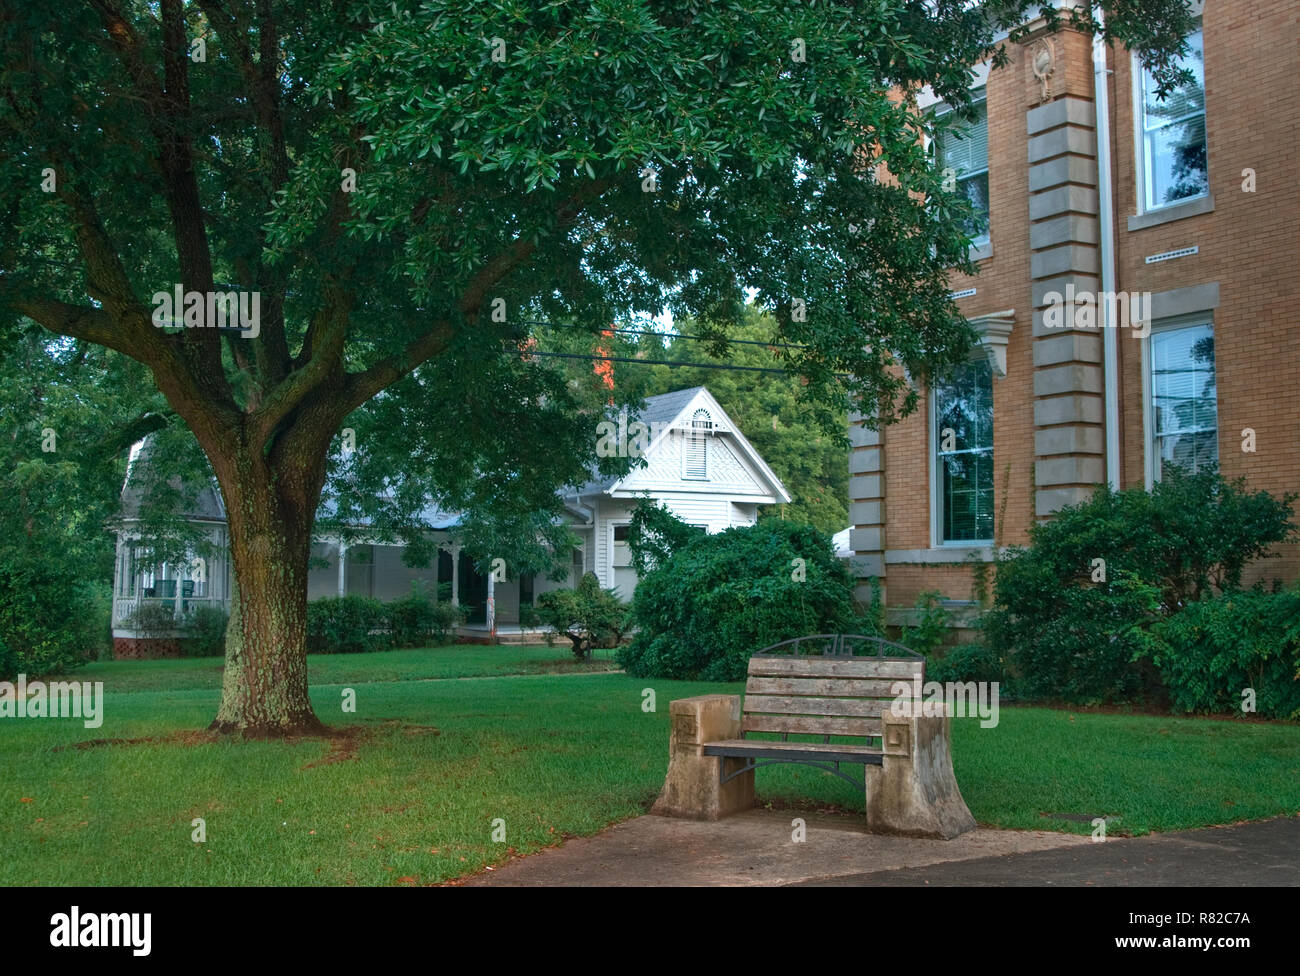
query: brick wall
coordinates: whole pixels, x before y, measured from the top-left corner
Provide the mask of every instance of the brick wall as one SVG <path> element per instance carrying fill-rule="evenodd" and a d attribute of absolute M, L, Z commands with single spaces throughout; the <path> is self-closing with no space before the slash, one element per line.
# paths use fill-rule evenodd
<path fill-rule="evenodd" d="M 1129 218 L 1137 212 L 1132 59 L 1122 48 L 1109 51 L 1116 290 L 1163 296 L 1157 309 L 1181 311 L 1189 294 L 1198 300 L 1218 289 L 1214 310 L 1221 467 L 1229 477 L 1245 476 L 1249 487 L 1277 493 L 1300 491 L 1300 155 L 1294 148 L 1300 114 L 1300 6 L 1285 0 L 1210 5 L 1203 14 L 1211 211 L 1129 230 Z M 979 276 L 953 275 L 954 291 L 975 288 L 976 294 L 957 302 L 969 318 L 1015 309 L 1005 377 L 994 377 L 994 468 L 996 543 L 1023 544 L 1034 518 L 1046 515 L 1072 492 L 1081 498 L 1104 476 L 1100 422 L 1101 335 L 1049 333 L 1034 319 L 1045 286 L 1078 280 L 1080 287 L 1099 288 L 1097 257 L 1089 254 L 1088 235 L 1096 233 L 1095 141 L 1088 115 L 1093 109 L 1091 38 L 1067 30 L 1053 38 L 1057 59 L 1046 104 L 1030 67 L 1035 36 L 1010 47 L 1011 64 L 990 74 L 987 86 L 991 256 L 981 262 Z M 863 505 L 859 479 L 850 494 L 858 517 L 880 518 L 853 545 L 860 551 L 873 550 L 873 571 L 883 568 L 887 605 L 911 607 L 920 591 L 937 589 L 952 599 L 968 599 L 972 590 L 969 566 L 919 565 L 898 560 L 901 552 L 931 548 L 929 411 L 927 405 L 878 437 L 855 437 L 854 454 L 869 454 L 871 475 L 879 475 L 880 496 Z M 1119 329 L 1121 484 L 1144 485 L 1143 357 L 1150 354 L 1127 330 Z M 1300 545 L 1281 548 L 1257 573 L 1290 579 L 1300 576 Z M 1044 216 L 1044 193 L 1058 185 L 1069 190 L 1056 216 Z M 1199 254 L 1150 265 L 1145 256 L 1195 244 Z M 1244 454 L 1240 449 L 1242 428 L 1254 428 L 1258 451 Z M 1256 193 L 1242 192 L 1243 168 L 1256 170 Z M 866 458 L 852 462 L 862 475 Z"/>

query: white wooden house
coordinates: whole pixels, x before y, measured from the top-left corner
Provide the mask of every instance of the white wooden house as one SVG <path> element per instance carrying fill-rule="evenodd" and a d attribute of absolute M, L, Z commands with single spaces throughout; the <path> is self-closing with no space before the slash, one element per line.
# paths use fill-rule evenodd
<path fill-rule="evenodd" d="M 594 572 L 603 587 L 616 587 L 623 599 L 630 599 L 637 583 L 626 541 L 632 508 L 646 495 L 687 522 L 712 533 L 756 522 L 759 506 L 791 501 L 786 489 L 705 387 L 697 387 L 649 398 L 635 421 L 644 424 L 648 434 L 628 448 L 643 461 L 624 477 L 594 480 L 564 495 L 565 521 L 579 541 L 572 553 L 569 576 L 561 582 L 525 576 L 500 581 L 479 571 L 454 539 L 463 516 L 430 508 L 424 515 L 440 550 L 437 562 L 426 569 L 408 567 L 401 560 L 401 546 L 341 540 L 323 535 L 315 541 L 308 581 L 308 599 L 355 594 L 390 600 L 409 594 L 413 580 L 426 583 L 434 594 L 439 583 L 451 583 L 451 601 L 469 608 L 469 621 L 461 630 L 462 637 L 492 639 L 526 636 L 520 625 L 520 603 L 532 604 L 543 591 L 573 585 L 584 572 Z M 128 472 L 117 544 L 113 623 L 115 650 L 120 656 L 149 656 L 149 644 L 172 643 L 179 631 L 165 636 L 140 632 L 131 622 L 138 607 L 151 603 L 169 607 L 178 618 L 203 605 L 228 607 L 231 589 L 224 505 L 215 486 L 203 490 L 185 516 L 207 534 L 216 554 L 202 560 L 149 566 L 139 557 L 139 501 Z"/>

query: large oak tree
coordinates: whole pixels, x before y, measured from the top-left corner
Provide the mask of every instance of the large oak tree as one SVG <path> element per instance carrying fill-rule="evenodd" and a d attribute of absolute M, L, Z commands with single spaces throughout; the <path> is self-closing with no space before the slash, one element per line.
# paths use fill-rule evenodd
<path fill-rule="evenodd" d="M 304 627 L 309 542 L 335 435 L 348 416 L 366 408 L 408 426 L 390 439 L 410 438 L 409 476 L 454 494 L 481 483 L 476 499 L 521 509 L 580 476 L 595 459 L 595 420 L 555 370 L 520 357 L 535 319 L 599 327 L 620 316 L 669 308 L 725 335 L 749 292 L 775 313 L 789 368 L 808 378 L 807 397 L 840 408 L 850 396 L 886 418 L 915 404 L 913 384 L 963 358 L 970 336 L 946 294 L 949 268 L 966 264 L 960 197 L 946 190 L 918 134 L 914 106 L 892 95 L 927 85 L 959 110 L 969 102 L 967 65 L 994 54 L 997 30 L 1022 20 L 1031 1 L 912 0 L 830 3 L 753 0 L 360 3 L 343 0 L 0 0 L 0 311 L 138 359 L 204 450 L 227 503 L 237 590 L 216 728 L 274 735 L 318 727 L 307 694 Z M 1190 22 L 1182 0 L 1105 0 L 1106 32 L 1167 69 Z M 258 334 L 156 325 L 154 295 L 180 291 L 258 293 Z"/>

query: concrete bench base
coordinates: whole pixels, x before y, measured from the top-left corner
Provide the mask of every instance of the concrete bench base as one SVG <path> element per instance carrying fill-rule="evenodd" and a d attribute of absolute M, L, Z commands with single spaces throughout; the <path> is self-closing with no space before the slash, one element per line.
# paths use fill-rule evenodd
<path fill-rule="evenodd" d="M 951 839 L 975 828 L 976 824 L 961 795 L 953 771 L 950 747 L 950 718 L 947 714 L 898 716 L 887 711 L 883 715 L 883 765 L 866 767 L 866 809 L 868 825 L 872 832 L 924 838 Z M 922 703 L 916 702 L 916 710 L 920 712 Z"/>
<path fill-rule="evenodd" d="M 754 773 L 752 769 L 729 780 L 724 784 L 719 781 L 745 765 L 744 759 L 703 755 L 703 746 L 707 742 L 740 737 L 740 695 L 707 695 L 670 702 L 671 730 L 669 752 L 669 766 L 663 790 L 652 811 L 657 814 L 695 819 L 716 820 L 752 807 L 754 803 Z"/>

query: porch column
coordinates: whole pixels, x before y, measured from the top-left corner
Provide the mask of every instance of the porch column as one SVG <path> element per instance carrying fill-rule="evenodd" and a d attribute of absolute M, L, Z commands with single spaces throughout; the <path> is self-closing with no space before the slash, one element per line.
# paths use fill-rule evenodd
<path fill-rule="evenodd" d="M 182 611 L 182 605 L 183 583 L 186 577 L 185 565 L 182 561 L 173 569 L 175 591 L 173 601 L 174 605 L 173 610 L 173 614 L 174 618 L 179 620 L 183 616 Z"/>
<path fill-rule="evenodd" d="M 346 557 L 347 545 L 341 538 L 337 544 L 338 554 L 338 571 L 337 594 L 340 598 L 346 596 Z"/>
<path fill-rule="evenodd" d="M 459 572 L 459 563 L 460 545 L 451 546 L 452 562 L 451 595 L 451 602 L 453 607 L 459 607 L 459 588 L 458 584 Z"/>
<path fill-rule="evenodd" d="M 490 571 L 487 575 L 486 620 L 486 625 L 491 639 L 495 639 L 495 607 L 494 590 L 495 574 Z"/>

